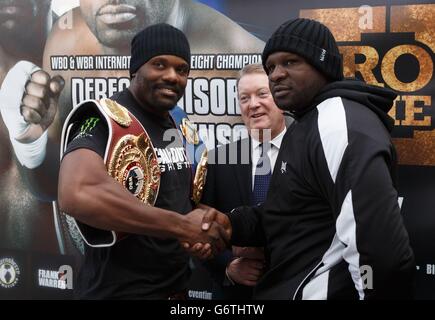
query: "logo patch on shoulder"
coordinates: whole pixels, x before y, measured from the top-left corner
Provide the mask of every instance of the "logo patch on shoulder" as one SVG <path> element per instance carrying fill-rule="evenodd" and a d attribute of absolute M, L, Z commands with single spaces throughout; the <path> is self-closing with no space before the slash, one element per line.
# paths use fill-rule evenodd
<path fill-rule="evenodd" d="M 74 138 L 74 140 L 80 138 L 88 137 L 93 136 L 89 133 L 96 127 L 97 123 L 100 121 L 100 118 L 96 117 L 89 117 L 91 118 L 87 118 L 83 123 L 80 128 L 79 134 Z"/>

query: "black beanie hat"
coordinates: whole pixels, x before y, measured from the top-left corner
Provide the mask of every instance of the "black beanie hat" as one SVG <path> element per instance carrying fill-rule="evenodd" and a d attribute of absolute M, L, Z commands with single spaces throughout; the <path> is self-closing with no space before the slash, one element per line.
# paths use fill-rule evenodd
<path fill-rule="evenodd" d="M 269 55 L 275 52 L 281 51 L 294 53 L 304 58 L 314 67 L 332 80 L 341 80 L 343 77 L 343 63 L 334 37 L 328 28 L 319 22 L 314 20 L 302 18 L 297 18 L 283 23 L 272 35 L 266 44 L 262 54 L 262 60 L 263 66 L 267 74 L 266 61 Z"/>
<path fill-rule="evenodd" d="M 152 25 L 144 29 L 135 35 L 131 43 L 130 75 L 134 74 L 140 67 L 153 57 L 160 55 L 175 55 L 185 60 L 190 66 L 190 56 L 191 56 L 189 43 L 183 32 L 176 28 L 166 23 L 160 23 L 158 24 Z"/>

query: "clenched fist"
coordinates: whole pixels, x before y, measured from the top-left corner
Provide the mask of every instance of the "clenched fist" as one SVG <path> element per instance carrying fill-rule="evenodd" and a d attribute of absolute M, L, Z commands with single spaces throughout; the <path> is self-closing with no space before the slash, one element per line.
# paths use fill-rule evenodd
<path fill-rule="evenodd" d="M 0 91 L 0 110 L 3 121 L 8 129 L 10 140 L 17 158 L 21 165 L 30 169 L 36 168 L 44 161 L 46 153 L 46 147 L 48 139 L 47 130 L 52 123 L 58 108 L 58 99 L 64 86 L 64 81 L 62 77 L 56 76 L 52 78 L 38 67 L 30 62 L 26 61 L 20 61 L 12 68 L 8 72 L 2 84 Z"/>
<path fill-rule="evenodd" d="M 25 140 L 31 141 L 35 140 L 50 126 L 54 119 L 58 106 L 58 102 L 59 96 L 64 86 L 64 79 L 59 75 L 52 78 L 44 70 L 40 70 L 33 73 L 26 85 L 20 108 L 20 112 L 24 119 L 30 126 L 27 132 L 16 139 L 19 141 L 25 142 Z"/>
<path fill-rule="evenodd" d="M 60 76 L 50 77 L 50 75 L 33 64 L 26 61 L 20 61 L 9 71 L 4 80 L 0 92 L 0 110 L 4 121 L 9 130 L 10 138 L 22 143 L 30 143 L 38 139 L 47 129 L 53 121 L 58 107 L 58 98 L 64 86 L 64 79 Z"/>

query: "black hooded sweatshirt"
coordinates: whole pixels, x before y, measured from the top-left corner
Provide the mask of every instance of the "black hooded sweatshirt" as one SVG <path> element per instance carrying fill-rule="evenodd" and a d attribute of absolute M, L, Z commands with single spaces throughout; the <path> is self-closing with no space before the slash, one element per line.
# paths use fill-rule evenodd
<path fill-rule="evenodd" d="M 311 106 L 295 114 L 297 121 L 286 133 L 277 159 L 266 202 L 260 207 L 243 207 L 233 210 L 229 215 L 233 229 L 232 244 L 244 246 L 265 246 L 269 268 L 256 287 L 255 298 L 262 299 L 369 299 L 408 298 L 412 297 L 415 263 L 407 232 L 403 225 L 395 182 L 396 156 L 389 134 L 393 126 L 393 120 L 386 114 L 392 106 L 396 94 L 390 90 L 373 86 L 354 80 L 344 80 L 328 84 L 314 99 Z"/>

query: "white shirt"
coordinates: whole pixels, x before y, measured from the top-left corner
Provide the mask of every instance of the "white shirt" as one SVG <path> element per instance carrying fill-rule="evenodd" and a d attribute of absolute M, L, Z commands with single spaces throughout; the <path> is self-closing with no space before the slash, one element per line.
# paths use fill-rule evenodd
<path fill-rule="evenodd" d="M 267 155 L 270 160 L 272 170 L 273 171 L 282 141 L 286 131 L 286 127 L 283 131 L 270 141 L 271 147 L 267 151 Z M 254 187 L 255 173 L 257 164 L 260 157 L 261 151 L 260 144 L 263 142 L 251 138 L 251 148 L 252 170 L 252 190 Z"/>

